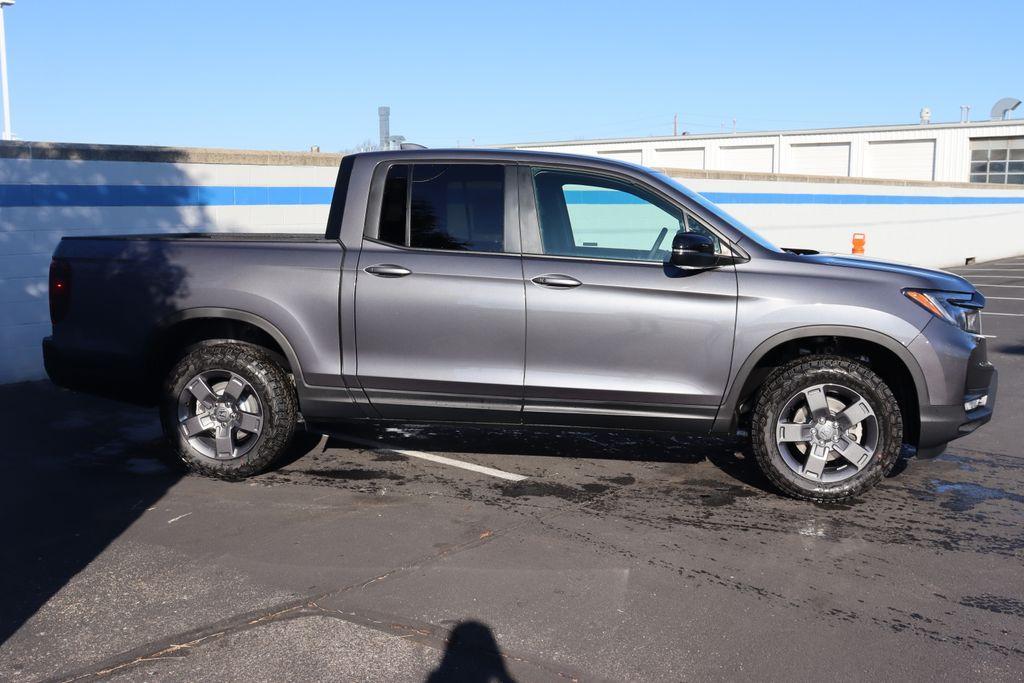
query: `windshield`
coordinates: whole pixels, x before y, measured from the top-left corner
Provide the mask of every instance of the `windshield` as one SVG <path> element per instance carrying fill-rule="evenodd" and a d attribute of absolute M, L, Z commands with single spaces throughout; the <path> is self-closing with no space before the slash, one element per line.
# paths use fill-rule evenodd
<path fill-rule="evenodd" d="M 704 198 L 701 194 L 691 190 L 666 174 L 659 172 L 653 172 L 657 177 L 680 191 L 707 210 L 741 232 L 748 238 L 767 249 L 778 252 L 783 251 L 761 235 L 722 209 L 717 205 Z"/>

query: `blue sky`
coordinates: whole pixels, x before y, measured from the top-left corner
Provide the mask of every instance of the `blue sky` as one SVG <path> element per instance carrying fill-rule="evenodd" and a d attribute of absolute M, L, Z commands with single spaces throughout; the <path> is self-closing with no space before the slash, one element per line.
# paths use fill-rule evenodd
<path fill-rule="evenodd" d="M 961 103 L 972 105 L 972 118 L 987 118 L 992 103 L 1004 96 L 1024 97 L 1024 53 L 1018 45 L 1024 2 L 714 2 L 494 2 L 198 1 L 194 2 L 21 0 L 5 10 L 14 132 L 20 139 L 281 149 L 346 149 L 376 137 L 376 107 L 392 106 L 392 131 L 433 147 L 509 142 L 672 133 L 672 114 L 679 113 L 682 128 L 699 134 L 733 127 L 745 130 L 915 122 L 921 106 L 931 106 L 934 121 L 956 121 Z"/>

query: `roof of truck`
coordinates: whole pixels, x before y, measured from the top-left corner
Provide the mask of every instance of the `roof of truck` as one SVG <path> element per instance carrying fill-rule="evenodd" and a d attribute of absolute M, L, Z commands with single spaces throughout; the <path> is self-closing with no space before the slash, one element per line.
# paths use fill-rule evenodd
<path fill-rule="evenodd" d="M 420 159 L 426 160 L 447 159 L 491 161 L 507 161 L 529 163 L 545 163 L 581 165 L 595 167 L 616 167 L 630 170 L 634 172 L 638 170 L 649 172 L 645 167 L 619 160 L 592 156 L 530 150 L 487 148 L 439 148 L 435 149 L 417 149 L 362 152 L 351 155 L 360 158 L 371 158 L 379 161 L 401 159 L 410 161 Z"/>

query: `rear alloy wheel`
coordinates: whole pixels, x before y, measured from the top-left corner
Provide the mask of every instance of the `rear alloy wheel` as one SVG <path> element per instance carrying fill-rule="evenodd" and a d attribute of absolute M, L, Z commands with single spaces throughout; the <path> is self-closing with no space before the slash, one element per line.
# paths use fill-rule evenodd
<path fill-rule="evenodd" d="M 797 497 L 823 501 L 837 500 L 855 495 L 871 487 L 890 471 L 898 458 L 902 439 L 902 420 L 897 403 L 889 387 L 866 365 L 848 358 L 833 356 L 808 356 L 774 371 L 763 385 L 755 407 L 752 435 L 755 455 L 766 476 L 784 492 Z"/>
<path fill-rule="evenodd" d="M 258 347 L 236 342 L 212 342 L 193 347 L 176 365 L 165 384 L 161 413 L 165 434 L 176 454 L 189 469 L 201 474 L 229 479 L 243 478 L 265 470 L 282 454 L 290 441 L 296 426 L 297 406 L 294 390 L 286 373 L 268 354 Z"/>
<path fill-rule="evenodd" d="M 196 375 L 180 390 L 178 398 L 178 418 L 179 426 L 191 448 L 209 458 L 218 459 L 233 459 L 243 457 L 258 443 L 263 424 L 263 409 L 257 393 L 250 383 L 238 375 L 228 370 L 209 370 Z"/>

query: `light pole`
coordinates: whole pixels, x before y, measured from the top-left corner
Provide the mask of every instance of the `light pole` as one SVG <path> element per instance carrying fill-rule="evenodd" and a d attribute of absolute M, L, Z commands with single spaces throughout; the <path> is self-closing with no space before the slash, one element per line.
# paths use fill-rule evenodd
<path fill-rule="evenodd" d="M 2 90 L 3 124 L 2 140 L 9 140 L 13 139 L 11 128 L 11 121 L 7 66 L 5 33 L 4 26 L 3 9 L 8 6 L 15 4 L 15 0 L 0 0 L 0 79 L 2 79 L 2 84 L 0 84 L 0 90 Z"/>

